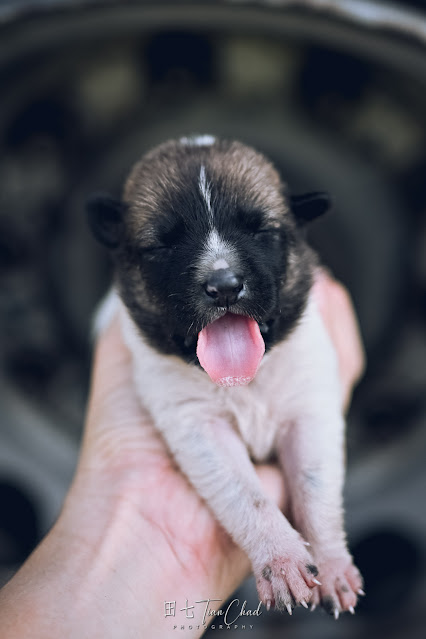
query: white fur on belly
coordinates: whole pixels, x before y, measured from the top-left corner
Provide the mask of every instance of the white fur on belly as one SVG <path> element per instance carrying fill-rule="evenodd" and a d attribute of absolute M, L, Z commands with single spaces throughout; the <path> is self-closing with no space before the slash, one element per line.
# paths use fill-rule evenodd
<path fill-rule="evenodd" d="M 96 330 L 101 333 L 116 313 L 120 314 L 124 338 L 132 354 L 135 368 L 135 383 L 141 400 L 154 416 L 161 432 L 173 427 L 177 419 L 185 419 L 189 428 L 203 429 L 203 421 L 219 417 L 229 422 L 240 434 L 253 458 L 260 461 L 267 458 L 274 446 L 278 432 L 305 414 L 316 414 L 319 422 L 326 423 L 328 415 L 339 414 L 341 393 L 337 372 L 336 356 L 312 296 L 300 323 L 285 341 L 277 345 L 264 357 L 254 380 L 247 386 L 220 387 L 214 384 L 202 369 L 186 363 L 176 356 L 169 356 L 160 354 L 144 342 L 123 304 L 115 292 L 111 292 L 100 309 L 95 322 Z"/>

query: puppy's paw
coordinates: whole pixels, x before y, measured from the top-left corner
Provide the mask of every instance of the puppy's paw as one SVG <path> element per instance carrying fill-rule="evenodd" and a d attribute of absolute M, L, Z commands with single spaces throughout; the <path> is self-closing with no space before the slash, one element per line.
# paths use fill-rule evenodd
<path fill-rule="evenodd" d="M 334 558 L 327 561 L 323 561 L 319 563 L 319 579 L 321 583 L 312 595 L 311 606 L 315 607 L 316 604 L 321 603 L 326 612 L 338 619 L 340 612 L 348 611 L 354 614 L 354 610 L 357 603 L 358 595 L 363 595 L 363 581 L 358 569 L 354 566 L 351 558 L 348 554 L 338 559 Z"/>
<path fill-rule="evenodd" d="M 317 577 L 318 571 L 310 556 L 303 547 L 294 553 L 287 553 L 274 558 L 263 565 L 259 570 L 255 570 L 256 581 L 259 598 L 268 610 L 272 607 L 282 611 L 287 610 L 291 616 L 294 606 L 301 605 L 307 608 L 311 598 L 312 590 L 318 582 Z"/>

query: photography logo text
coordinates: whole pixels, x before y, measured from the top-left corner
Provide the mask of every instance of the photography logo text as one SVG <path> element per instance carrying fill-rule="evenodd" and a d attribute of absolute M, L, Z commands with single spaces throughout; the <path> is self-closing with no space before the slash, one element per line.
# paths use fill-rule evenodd
<path fill-rule="evenodd" d="M 234 629 L 247 630 L 252 630 L 254 618 L 258 617 L 262 614 L 261 607 L 262 605 L 260 601 L 256 608 L 249 608 L 246 599 L 242 603 L 236 598 L 224 605 L 223 599 L 210 599 L 200 599 L 191 603 L 187 599 L 182 607 L 174 600 L 164 602 L 164 617 L 173 617 L 175 622 L 172 628 L 177 631 L 181 630 L 206 629 L 210 626 L 211 630 L 230 630 Z"/>

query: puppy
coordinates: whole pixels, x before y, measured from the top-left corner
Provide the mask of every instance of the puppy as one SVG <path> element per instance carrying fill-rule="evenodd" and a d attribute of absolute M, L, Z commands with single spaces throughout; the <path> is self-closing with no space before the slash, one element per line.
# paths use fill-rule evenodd
<path fill-rule="evenodd" d="M 263 155 L 240 143 L 201 136 L 166 142 L 145 155 L 134 167 L 126 183 L 121 203 L 106 196 L 93 197 L 88 205 L 89 222 L 96 238 L 110 249 L 115 267 L 115 287 L 105 304 L 98 323 L 100 328 L 119 312 L 123 334 L 133 356 L 135 384 L 143 405 L 147 407 L 179 466 L 223 526 L 251 560 L 260 599 L 266 607 L 291 610 L 298 604 L 313 607 L 319 603 L 336 618 L 342 610 L 353 612 L 363 583 L 347 549 L 343 524 L 342 489 L 344 470 L 344 424 L 336 356 L 311 293 L 317 259 L 304 240 L 303 226 L 328 208 L 327 196 L 317 193 L 290 199 L 276 170 Z M 263 492 L 251 461 L 265 461 L 274 453 L 278 457 L 290 496 L 291 523 Z"/>

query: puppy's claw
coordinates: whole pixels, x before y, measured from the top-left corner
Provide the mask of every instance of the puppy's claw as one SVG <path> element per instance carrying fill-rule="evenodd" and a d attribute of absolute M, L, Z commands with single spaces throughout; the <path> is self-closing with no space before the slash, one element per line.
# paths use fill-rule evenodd
<path fill-rule="evenodd" d="M 334 610 L 334 617 L 336 621 L 339 617 L 339 611 L 336 607 Z"/>
<path fill-rule="evenodd" d="M 267 600 L 266 605 L 266 609 L 269 613 L 271 606 L 271 600 Z"/>
<path fill-rule="evenodd" d="M 308 609 L 308 605 L 305 600 L 302 599 L 300 602 L 303 607 L 307 609 Z"/>
<path fill-rule="evenodd" d="M 292 608 L 291 604 L 287 604 L 287 606 L 286 607 L 288 612 L 291 617 L 292 614 Z"/>
<path fill-rule="evenodd" d="M 320 586 L 323 584 L 320 581 L 315 578 L 312 579 L 312 580 L 316 585 Z"/>
<path fill-rule="evenodd" d="M 366 593 L 361 589 L 360 588 L 357 592 L 357 594 L 359 594 L 361 596 L 365 596 Z"/>
<path fill-rule="evenodd" d="M 305 541 L 304 540 L 303 544 L 308 547 L 312 546 L 311 545 L 309 542 Z"/>
<path fill-rule="evenodd" d="M 355 613 L 354 607 L 352 606 L 351 605 L 348 609 L 351 614 L 354 615 Z"/>
<path fill-rule="evenodd" d="M 316 608 L 317 607 L 315 603 L 313 603 L 310 608 L 310 611 L 313 612 Z"/>

